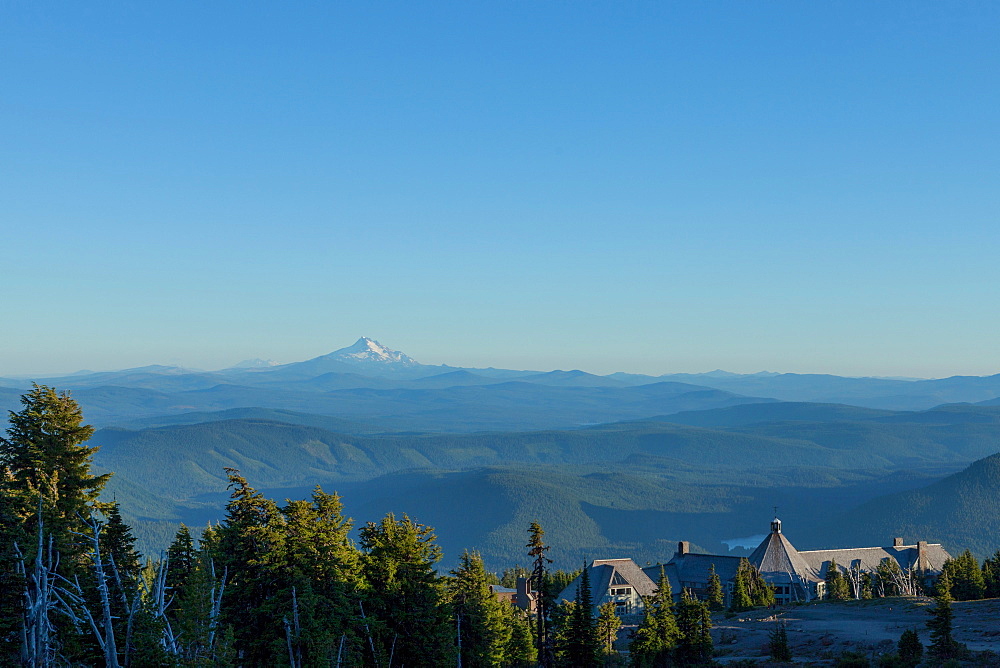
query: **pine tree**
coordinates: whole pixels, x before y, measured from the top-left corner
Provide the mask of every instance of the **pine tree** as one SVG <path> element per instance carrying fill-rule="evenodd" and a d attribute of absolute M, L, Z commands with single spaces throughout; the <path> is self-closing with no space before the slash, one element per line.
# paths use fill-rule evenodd
<path fill-rule="evenodd" d="M 600 644 L 593 615 L 593 601 L 589 574 L 589 570 L 584 568 L 580 577 L 580 582 L 577 588 L 573 613 L 569 621 L 569 625 L 566 649 L 563 654 L 566 665 L 581 668 L 586 668 L 600 665 Z"/>
<path fill-rule="evenodd" d="M 943 661 L 954 658 L 957 652 L 957 644 L 953 636 L 953 615 L 951 590 L 952 584 L 947 571 L 943 571 L 936 584 L 935 607 L 929 611 L 931 617 L 926 624 L 930 631 L 931 640 L 930 653 L 937 659 Z"/>
<path fill-rule="evenodd" d="M 511 629 L 510 638 L 504 651 L 507 666 L 525 668 L 535 665 L 537 656 L 533 637 L 531 620 L 525 612 L 513 605 L 504 605 L 504 611 L 507 626 Z"/>
<path fill-rule="evenodd" d="M 490 588 L 486 571 L 482 558 L 478 553 L 465 551 L 460 558 L 458 567 L 451 572 L 454 577 L 447 583 L 458 622 L 458 631 L 460 635 L 461 663 L 462 667 L 480 667 L 504 665 L 508 662 L 507 652 L 513 631 L 506 608 L 513 607 L 500 601 Z"/>
<path fill-rule="evenodd" d="M 749 590 L 748 576 L 746 571 L 743 567 L 743 559 L 741 561 L 734 579 L 733 592 L 730 607 L 731 612 L 740 612 L 752 609 L 753 605 Z"/>
<path fill-rule="evenodd" d="M 596 623 L 596 627 L 597 635 L 601 643 L 604 655 L 612 655 L 615 653 L 614 644 L 622 624 L 621 620 L 616 613 L 616 606 L 614 601 L 607 601 L 598 607 L 599 614 Z"/>
<path fill-rule="evenodd" d="M 231 495 L 225 520 L 218 530 L 218 543 L 216 557 L 229 576 L 222 608 L 223 622 L 234 629 L 236 647 L 248 665 L 271 665 L 285 643 L 284 630 L 279 622 L 272 618 L 273 610 L 263 611 L 278 601 L 285 603 L 280 580 L 274 578 L 269 568 L 270 563 L 283 559 L 285 534 L 282 517 L 276 504 L 251 487 L 236 469 L 226 469 Z"/>
<path fill-rule="evenodd" d="M 825 579 L 826 585 L 826 597 L 830 600 L 847 600 L 851 598 L 850 586 L 841 572 L 835 560 L 831 559 L 827 570 Z"/>
<path fill-rule="evenodd" d="M 710 632 L 712 625 L 708 604 L 698 599 L 685 589 L 677 608 L 677 623 L 679 631 L 679 641 L 674 654 L 677 664 L 684 666 L 704 665 L 711 662 L 713 643 Z"/>
<path fill-rule="evenodd" d="M 532 574 L 529 570 L 519 565 L 515 565 L 514 567 L 505 569 L 500 577 L 499 584 L 504 587 L 509 588 L 515 588 L 519 578 L 530 578 Z"/>
<path fill-rule="evenodd" d="M 111 474 L 91 475 L 91 459 L 99 448 L 85 445 L 95 430 L 84 423 L 81 409 L 68 393 L 60 393 L 47 386 L 35 384 L 32 390 L 21 396 L 22 411 L 10 413 L 6 438 L 0 438 L 0 514 L 3 520 L 0 530 L 0 589 L 6 590 L 0 597 L 0 640 L 6 641 L 0 655 L 20 644 L 21 610 L 23 583 L 16 570 L 18 562 L 33 564 L 40 544 L 62 582 L 73 582 L 79 578 L 84 586 L 93 582 L 89 568 L 89 541 L 78 539 L 91 530 L 88 522 L 99 495 Z M 62 616 L 51 618 L 63 661 L 87 662 L 91 658 L 89 652 L 99 651 L 91 638 Z"/>
<path fill-rule="evenodd" d="M 736 612 L 749 610 L 755 607 L 766 607 L 774 604 L 774 588 L 765 581 L 757 569 L 744 557 L 739 563 L 734 581 L 734 587 L 730 610 Z"/>
<path fill-rule="evenodd" d="M 673 650 L 677 644 L 679 633 L 673 609 L 673 601 L 672 590 L 662 565 L 655 593 L 644 599 L 644 619 L 636 631 L 630 646 L 630 652 L 634 665 L 640 667 L 655 667 L 669 665 Z"/>
<path fill-rule="evenodd" d="M 956 558 L 947 560 L 943 567 L 943 571 L 947 572 L 952 585 L 951 593 L 954 599 L 960 601 L 983 599 L 986 587 L 983 571 L 978 562 L 969 550 L 966 550 Z"/>
<path fill-rule="evenodd" d="M 786 625 L 782 622 L 776 624 L 769 637 L 769 653 L 771 660 L 780 663 L 787 663 L 792 661 L 792 655 L 788 640 Z"/>
<path fill-rule="evenodd" d="M 360 530 L 360 545 L 365 553 L 362 562 L 368 594 L 365 601 L 366 614 L 379 622 L 378 628 L 369 626 L 378 637 L 374 639 L 381 645 L 385 664 L 391 654 L 393 665 L 418 666 L 439 666 L 454 663 L 455 633 L 443 582 L 433 568 L 441 558 L 441 550 L 432 529 L 414 522 L 407 515 L 398 521 L 391 512 L 379 523 L 370 522 Z"/>
<path fill-rule="evenodd" d="M 716 571 L 714 564 L 710 564 L 707 595 L 708 603 L 710 610 L 716 611 L 723 610 L 725 606 L 725 595 L 721 580 Z"/>
<path fill-rule="evenodd" d="M 993 556 L 985 560 L 982 565 L 982 569 L 984 584 L 984 598 L 996 598 L 1000 597 L 1000 549 Z"/>
<path fill-rule="evenodd" d="M 544 532 L 539 523 L 534 520 L 528 530 L 529 535 L 528 552 L 528 556 L 533 558 L 532 565 L 531 583 L 536 594 L 535 635 L 537 658 L 541 666 L 549 666 L 552 662 L 551 653 L 548 648 L 549 642 L 546 626 L 546 620 L 549 613 L 548 597 L 546 593 L 546 576 L 547 564 L 552 563 L 551 559 L 547 558 L 546 554 L 550 548 L 543 540 Z"/>
<path fill-rule="evenodd" d="M 192 535 L 188 527 L 182 523 L 179 527 L 174 539 L 167 551 L 167 565 L 166 582 L 176 598 L 181 598 L 197 564 L 197 553 Z"/>
<path fill-rule="evenodd" d="M 920 641 L 917 632 L 911 629 L 903 632 L 897 644 L 898 650 L 898 658 L 903 665 L 909 668 L 915 667 L 921 662 L 923 655 L 923 646 Z"/>
<path fill-rule="evenodd" d="M 32 390 L 21 397 L 22 411 L 10 413 L 6 438 L 0 438 L 0 467 L 7 472 L 0 477 L 0 496 L 4 497 L 8 511 L 18 518 L 22 527 L 21 534 L 27 538 L 21 547 L 28 561 L 32 561 L 35 541 L 31 539 L 37 529 L 39 497 L 42 501 L 41 519 L 47 534 L 52 536 L 54 550 L 59 555 L 61 575 L 68 577 L 85 571 L 86 545 L 77 540 L 73 532 L 84 533 L 88 530 L 85 519 L 91 516 L 90 507 L 96 500 L 111 474 L 91 475 L 91 460 L 99 447 L 84 445 L 94 433 L 93 427 L 83 424 L 82 410 L 67 392 L 61 394 L 47 386 L 35 384 Z"/>

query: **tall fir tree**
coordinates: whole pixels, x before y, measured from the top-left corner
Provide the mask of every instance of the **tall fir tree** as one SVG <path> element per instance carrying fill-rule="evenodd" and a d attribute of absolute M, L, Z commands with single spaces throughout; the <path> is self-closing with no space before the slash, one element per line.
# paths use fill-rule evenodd
<path fill-rule="evenodd" d="M 585 566 L 580 576 L 580 580 L 575 596 L 573 613 L 569 621 L 565 650 L 563 654 L 566 665 L 581 668 L 589 668 L 601 664 L 600 645 L 593 613 L 593 599 L 589 571 Z"/>
<path fill-rule="evenodd" d="M 984 598 L 996 598 L 1000 597 L 1000 549 L 989 558 L 985 560 L 982 565 L 982 569 L 984 585 Z"/>
<path fill-rule="evenodd" d="M 929 650 L 930 654 L 938 661 L 945 661 L 956 657 L 958 646 L 953 634 L 953 617 L 951 589 L 952 585 L 948 572 L 943 570 L 935 586 L 936 595 L 934 597 L 935 605 L 929 612 L 931 618 L 925 623 L 930 631 L 931 644 Z"/>
<path fill-rule="evenodd" d="M 677 647 L 674 653 L 676 664 L 683 666 L 692 666 L 710 664 L 714 647 L 711 635 L 712 622 L 708 603 L 698 600 L 690 591 L 685 590 L 678 605 L 676 614 L 679 636 Z"/>
<path fill-rule="evenodd" d="M 91 507 L 112 474 L 93 475 L 91 469 L 92 457 L 100 447 L 84 445 L 94 433 L 93 427 L 83 424 L 82 410 L 67 392 L 61 393 L 48 386 L 35 384 L 31 390 L 20 398 L 23 410 L 9 413 L 9 425 L 6 438 L 0 438 L 0 468 L 6 472 L 0 478 L 0 496 L 4 497 L 8 509 L 20 522 L 25 541 L 21 548 L 29 562 L 34 556 L 34 536 L 39 520 L 44 524 L 44 530 L 53 540 L 53 548 L 59 556 L 61 574 L 67 577 L 83 573 L 88 545 L 77 539 L 76 533 L 86 533 L 88 528 L 85 519 L 91 516 Z M 36 512 L 41 498 L 41 516 Z"/>
<path fill-rule="evenodd" d="M 623 621 L 617 616 L 616 609 L 616 605 L 614 601 L 607 601 L 598 607 L 598 617 L 596 621 L 596 625 L 597 635 L 601 643 L 602 649 L 602 653 L 606 656 L 615 655 L 614 644 Z"/>
<path fill-rule="evenodd" d="M 95 430 L 84 423 L 81 409 L 67 392 L 60 393 L 49 386 L 34 384 L 33 389 L 20 397 L 21 411 L 9 413 L 6 437 L 0 439 L 0 513 L 3 517 L 3 527 L 0 532 L 0 584 L 7 592 L 0 594 L 0 641 L 5 641 L 0 653 L 6 653 L 21 644 L 20 629 L 26 623 L 22 616 L 23 582 L 17 573 L 17 563 L 32 564 L 41 545 L 47 563 L 51 564 L 61 581 L 94 584 L 89 566 L 90 541 L 81 538 L 91 530 L 88 523 L 99 494 L 112 474 L 94 475 L 91 470 L 92 458 L 99 448 L 85 445 Z M 52 624 L 62 661 L 87 661 L 96 647 L 92 638 L 62 615 L 39 623 Z M 13 600 L 9 587 L 16 588 L 18 601 Z M 82 592 L 89 597 L 95 592 Z"/>
<path fill-rule="evenodd" d="M 644 599 L 644 617 L 630 644 L 630 654 L 634 665 L 640 668 L 657 668 L 670 665 L 673 651 L 677 644 L 680 634 L 675 616 L 672 589 L 661 565 L 656 591 Z"/>
<path fill-rule="evenodd" d="M 181 598 L 192 575 L 197 565 L 197 552 L 190 529 L 183 522 L 179 527 L 172 542 L 167 551 L 167 562 L 166 583 L 175 598 Z"/>
<path fill-rule="evenodd" d="M 547 596 L 547 565 L 553 561 L 546 556 L 551 547 L 544 543 L 544 531 L 538 522 L 534 520 L 528 528 L 529 542 L 525 545 L 528 549 L 528 556 L 532 558 L 532 564 L 531 583 L 536 595 L 535 633 L 537 660 L 544 667 L 551 665 L 553 658 L 546 626 L 547 617 L 549 613 L 549 596 Z"/>
<path fill-rule="evenodd" d="M 847 600 L 851 598 L 850 586 L 835 560 L 831 559 L 825 576 L 826 596 L 827 600 Z"/>
<path fill-rule="evenodd" d="M 435 572 L 435 565 L 441 558 L 441 549 L 435 542 L 436 537 L 431 528 L 418 524 L 405 515 L 398 520 L 390 513 L 378 523 L 370 522 L 360 530 L 360 545 L 365 554 L 362 561 L 367 589 L 365 600 L 366 614 L 378 621 L 379 625 L 370 625 L 379 654 L 378 663 L 386 664 L 391 655 L 393 664 L 416 667 L 449 665 L 455 661 L 455 630 L 443 581 Z"/>
<path fill-rule="evenodd" d="M 986 590 L 986 586 L 983 571 L 978 562 L 969 550 L 965 550 L 962 554 L 945 562 L 943 570 L 947 572 L 952 586 L 951 594 L 956 601 L 977 600 L 983 598 Z"/>
<path fill-rule="evenodd" d="M 707 600 L 710 610 L 715 611 L 723 610 L 725 606 L 725 595 L 720 576 L 717 574 L 714 563 L 710 564 L 707 593 Z"/>
<path fill-rule="evenodd" d="M 282 560 L 285 548 L 285 534 L 282 517 L 276 504 L 254 489 L 238 470 L 226 469 L 231 497 L 226 510 L 226 518 L 218 529 L 218 541 L 216 557 L 229 576 L 222 608 L 223 622 L 232 627 L 235 633 L 236 649 L 248 665 L 272 665 L 285 641 L 285 634 L 279 618 L 273 619 L 271 607 L 276 600 L 284 601 L 281 581 L 274 578 L 269 565 Z"/>
<path fill-rule="evenodd" d="M 450 573 L 454 576 L 447 582 L 457 620 L 462 667 L 483 668 L 490 666 L 508 665 L 509 661 L 507 654 L 513 632 L 511 617 L 508 613 L 509 604 L 499 601 L 491 589 L 482 557 L 478 553 L 465 551 L 460 558 L 458 567 Z"/>
<path fill-rule="evenodd" d="M 788 639 L 786 624 L 783 622 L 775 622 L 775 627 L 769 635 L 769 642 L 768 646 L 770 659 L 777 663 L 788 663 L 792 661 L 792 654 Z"/>
<path fill-rule="evenodd" d="M 920 641 L 916 630 L 911 629 L 903 632 L 897 644 L 897 655 L 900 661 L 905 668 L 912 668 L 920 664 L 922 660 L 924 647 Z"/>

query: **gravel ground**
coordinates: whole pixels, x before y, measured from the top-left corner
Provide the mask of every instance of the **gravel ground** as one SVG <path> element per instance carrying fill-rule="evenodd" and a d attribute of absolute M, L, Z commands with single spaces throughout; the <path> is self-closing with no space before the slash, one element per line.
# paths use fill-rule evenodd
<path fill-rule="evenodd" d="M 933 601 L 927 598 L 895 598 L 869 601 L 853 601 L 841 603 L 822 602 L 744 613 L 727 619 L 723 614 L 715 617 L 713 635 L 720 663 L 728 663 L 742 659 L 765 661 L 768 655 L 769 636 L 778 623 L 785 623 L 792 654 L 796 663 L 819 666 L 832 665 L 834 657 L 847 650 L 861 652 L 873 658 L 888 652 L 894 652 L 900 635 L 907 629 L 915 629 L 925 647 L 930 641 L 926 624 Z M 953 603 L 955 638 L 974 652 L 992 651 L 1000 655 L 1000 599 Z M 1000 665 L 1000 656 L 995 661 L 985 658 L 976 665 Z"/>

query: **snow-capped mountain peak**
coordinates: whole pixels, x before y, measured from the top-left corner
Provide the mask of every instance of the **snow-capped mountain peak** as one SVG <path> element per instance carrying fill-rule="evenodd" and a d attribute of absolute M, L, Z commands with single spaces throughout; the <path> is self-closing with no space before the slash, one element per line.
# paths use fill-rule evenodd
<path fill-rule="evenodd" d="M 387 348 L 375 340 L 363 336 L 351 346 L 335 351 L 327 356 L 349 363 L 374 363 L 411 366 L 419 363 L 404 353 Z"/>
<path fill-rule="evenodd" d="M 281 365 L 281 363 L 270 359 L 253 358 L 242 361 L 232 367 L 234 369 L 251 369 L 268 368 Z"/>

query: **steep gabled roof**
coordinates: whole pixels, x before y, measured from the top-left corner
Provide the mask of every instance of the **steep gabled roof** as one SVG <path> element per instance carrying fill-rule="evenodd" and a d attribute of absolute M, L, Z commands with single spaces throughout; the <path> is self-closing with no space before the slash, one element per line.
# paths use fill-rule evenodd
<path fill-rule="evenodd" d="M 587 568 L 591 586 L 591 594 L 595 605 L 606 596 L 612 582 L 630 586 L 641 596 L 649 596 L 657 589 L 655 584 L 632 559 L 628 558 L 616 559 L 595 560 Z M 558 595 L 556 600 L 574 600 L 583 575 L 579 575 Z"/>
<path fill-rule="evenodd" d="M 776 583 L 787 582 L 791 583 L 814 582 L 822 579 L 814 567 L 808 563 L 780 531 L 780 522 L 776 522 L 776 526 L 757 548 L 749 558 L 750 563 L 754 565 L 769 582 Z"/>

